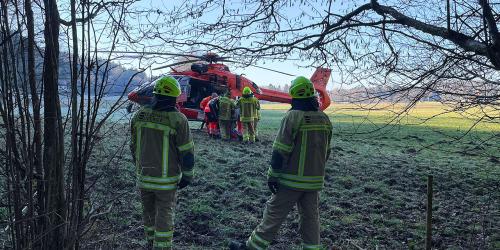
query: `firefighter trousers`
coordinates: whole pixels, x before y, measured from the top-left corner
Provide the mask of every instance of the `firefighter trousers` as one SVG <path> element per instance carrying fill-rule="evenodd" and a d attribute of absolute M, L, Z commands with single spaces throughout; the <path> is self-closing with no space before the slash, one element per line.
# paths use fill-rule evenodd
<path fill-rule="evenodd" d="M 243 128 L 243 141 L 249 141 L 254 142 L 255 140 L 255 133 L 254 122 L 242 122 Z"/>
<path fill-rule="evenodd" d="M 148 242 L 153 242 L 153 246 L 155 250 L 172 249 L 173 227 L 173 220 L 175 205 L 175 196 L 176 190 L 154 190 L 140 189 L 143 208 L 143 216 L 145 233 Z"/>
<path fill-rule="evenodd" d="M 262 221 L 252 233 L 246 243 L 247 249 L 266 249 L 270 244 L 277 234 L 281 226 L 291 209 L 296 205 L 300 216 L 299 231 L 302 237 L 303 242 L 302 249 L 321 249 L 320 240 L 320 234 L 319 211 L 318 207 L 319 199 L 319 191 L 298 191 L 289 189 L 281 186 L 277 193 L 270 198 L 267 202 Z"/>
<path fill-rule="evenodd" d="M 219 120 L 219 126 L 222 140 L 223 139 L 231 139 L 232 121 L 230 120 Z"/>

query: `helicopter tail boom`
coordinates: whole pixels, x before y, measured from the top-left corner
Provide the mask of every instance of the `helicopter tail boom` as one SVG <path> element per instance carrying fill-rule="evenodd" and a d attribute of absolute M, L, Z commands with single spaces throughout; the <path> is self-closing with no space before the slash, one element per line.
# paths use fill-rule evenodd
<path fill-rule="evenodd" d="M 310 79 L 313 83 L 315 88 L 319 95 L 320 107 L 321 110 L 325 110 L 331 104 L 331 100 L 327 92 L 326 87 L 329 79 L 331 75 L 331 71 L 330 69 L 318 67 Z M 256 95 L 259 99 L 274 102 L 291 103 L 291 98 L 289 94 L 284 92 L 262 88 L 260 87 L 261 93 Z"/>
<path fill-rule="evenodd" d="M 274 102 L 287 103 L 291 103 L 291 98 L 288 93 L 283 92 L 269 89 L 264 88 L 260 88 L 260 89 L 262 93 L 260 94 L 256 94 L 257 98 L 263 100 Z"/>

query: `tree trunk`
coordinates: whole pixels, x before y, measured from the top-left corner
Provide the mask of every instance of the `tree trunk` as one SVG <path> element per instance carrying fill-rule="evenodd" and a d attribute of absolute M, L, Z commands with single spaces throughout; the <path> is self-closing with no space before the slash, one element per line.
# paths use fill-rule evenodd
<path fill-rule="evenodd" d="M 39 179 L 43 179 L 42 158 L 42 148 L 40 110 L 40 101 L 36 83 L 35 58 L 35 52 L 34 48 L 35 44 L 34 23 L 33 11 L 32 9 L 31 0 L 26 0 L 24 1 L 26 16 L 28 39 L 27 53 L 28 61 L 28 79 L 30 88 L 33 111 L 33 165 L 37 178 L 36 185 L 38 204 L 38 214 L 45 214 L 44 209 L 44 188 L 43 182 Z M 37 225 L 44 225 L 43 217 L 40 217 Z M 35 235 L 39 235 L 41 234 L 39 226 Z M 33 206 L 30 210 L 34 210 Z"/>
<path fill-rule="evenodd" d="M 78 115 L 77 104 L 78 96 L 77 92 L 78 76 L 78 40 L 76 16 L 76 0 L 70 0 L 71 10 L 71 22 L 72 48 L 71 75 L 71 157 L 72 181 L 71 190 L 71 194 L 69 202 L 69 216 L 70 222 L 67 233 L 68 240 L 67 244 L 72 246 L 75 250 L 79 248 L 79 238 L 81 219 L 81 214 L 83 211 L 79 207 L 81 200 L 81 194 L 83 191 L 80 187 L 80 170 L 81 166 L 80 161 L 80 152 L 78 146 L 78 128 L 83 125 L 78 123 Z"/>
<path fill-rule="evenodd" d="M 43 79 L 44 89 L 44 137 L 43 163 L 45 174 L 45 180 L 46 199 L 45 204 L 46 218 L 45 239 L 43 240 L 45 249 L 64 249 L 66 211 L 64 193 L 64 150 L 63 131 L 58 88 L 59 31 L 60 19 L 57 4 L 55 0 L 44 0 L 45 12 L 45 25 L 44 29 L 45 47 Z"/>

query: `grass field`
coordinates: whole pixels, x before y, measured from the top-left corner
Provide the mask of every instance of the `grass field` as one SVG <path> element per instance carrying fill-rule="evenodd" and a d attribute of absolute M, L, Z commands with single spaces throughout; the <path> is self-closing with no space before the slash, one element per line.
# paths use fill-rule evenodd
<path fill-rule="evenodd" d="M 324 112 L 330 115 L 334 119 L 333 123 L 340 123 L 344 124 L 349 123 L 352 125 L 357 124 L 365 125 L 370 123 L 374 126 L 384 126 L 388 124 L 399 124 L 411 126 L 416 126 L 420 125 L 424 127 L 438 128 L 467 131 L 472 127 L 474 131 L 500 131 L 500 124 L 490 122 L 485 119 L 478 123 L 478 116 L 484 112 L 496 117 L 500 117 L 500 111 L 491 109 L 486 109 L 481 112 L 477 109 L 473 109 L 463 110 L 461 113 L 453 112 L 447 107 L 437 102 L 423 102 L 417 104 L 415 108 L 406 112 L 402 112 L 406 106 L 402 104 L 383 103 L 371 106 L 364 105 L 363 107 L 351 104 L 338 104 L 334 103 Z M 288 110 L 291 106 L 287 104 L 262 104 L 263 110 Z M 398 116 L 395 114 L 402 114 Z"/>
<path fill-rule="evenodd" d="M 333 153 L 327 164 L 326 186 L 321 195 L 320 209 L 322 244 L 328 248 L 355 249 L 390 249 L 423 248 L 425 232 L 426 177 L 430 174 L 434 175 L 433 242 L 435 248 L 470 249 L 500 249 L 500 126 L 496 124 L 482 122 L 469 131 L 474 121 L 457 114 L 442 115 L 424 123 L 425 118 L 441 112 L 445 108 L 435 103 L 424 103 L 397 122 L 387 125 L 392 113 L 386 110 L 368 112 L 355 110 L 353 105 L 335 105 L 326 111 L 334 124 Z M 178 199 L 174 240 L 177 249 L 224 249 L 228 239 L 245 240 L 261 219 L 265 202 L 270 196 L 266 183 L 266 172 L 271 153 L 272 142 L 287 105 L 264 105 L 259 126 L 260 141 L 252 145 L 208 139 L 196 123 L 192 126 L 196 149 L 196 179 L 192 186 L 178 192 Z M 140 203 L 134 184 L 134 170 L 128 153 L 128 128 L 126 124 L 113 130 L 117 132 L 93 155 L 90 181 L 98 181 L 91 198 L 94 203 L 112 207 L 106 218 L 98 221 L 86 241 L 85 248 L 124 248 L 141 249 L 145 242 L 143 238 Z M 297 234 L 298 218 L 296 208 L 283 226 L 271 249 L 299 249 L 301 236 Z M 102 160 L 118 149 L 126 151 L 105 169 Z M 93 241 L 96 236 L 105 240 Z"/>

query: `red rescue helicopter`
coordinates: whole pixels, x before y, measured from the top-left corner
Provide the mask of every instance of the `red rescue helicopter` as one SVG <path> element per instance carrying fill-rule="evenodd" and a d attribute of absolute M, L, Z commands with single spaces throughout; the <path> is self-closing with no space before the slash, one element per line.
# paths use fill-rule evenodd
<path fill-rule="evenodd" d="M 232 73 L 227 66 L 220 62 L 228 62 L 239 63 L 230 60 L 226 57 L 221 57 L 214 53 L 208 53 L 202 56 L 186 55 L 193 60 L 183 61 L 163 66 L 155 69 L 171 68 L 172 70 L 168 75 L 172 76 L 178 80 L 182 90 L 182 94 L 177 99 L 177 103 L 180 110 L 190 120 L 204 121 L 204 112 L 199 107 L 201 100 L 214 92 L 221 94 L 229 91 L 232 98 L 242 95 L 242 91 L 244 87 L 250 87 L 256 97 L 261 100 L 284 103 L 291 103 L 291 98 L 288 93 L 278 91 L 259 87 L 256 83 L 238 74 Z M 325 89 L 331 74 L 331 70 L 326 68 L 317 68 L 310 79 L 314 85 L 319 97 L 320 108 L 324 110 L 332 103 Z M 141 105 L 150 105 L 153 95 L 153 89 L 155 81 L 151 82 L 142 84 L 128 94 L 128 99 L 134 103 Z M 173 66 L 192 63 L 190 69 L 176 70 Z M 258 66 L 252 66 L 291 76 L 293 75 L 271 69 Z M 164 53 L 159 53 L 151 52 L 152 55 L 175 55 L 179 56 L 179 54 Z M 115 52 L 124 54 L 128 53 L 143 54 L 143 52 Z"/>

